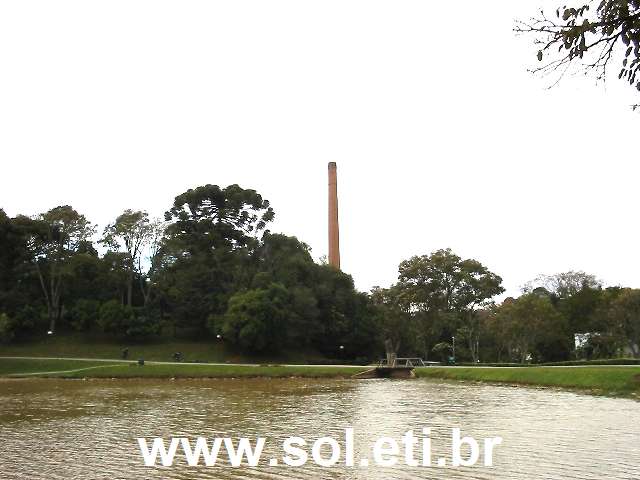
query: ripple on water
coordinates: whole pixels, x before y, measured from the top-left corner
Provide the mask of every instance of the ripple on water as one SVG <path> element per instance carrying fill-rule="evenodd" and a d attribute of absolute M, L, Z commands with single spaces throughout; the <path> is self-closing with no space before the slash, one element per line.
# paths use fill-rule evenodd
<path fill-rule="evenodd" d="M 611 399 L 543 389 L 441 382 L 424 380 L 404 381 L 375 380 L 365 381 L 289 379 L 183 380 L 173 382 L 144 380 L 82 382 L 34 379 L 3 383 L 0 390 L 0 479 L 131 479 L 252 478 L 261 479 L 316 478 L 377 479 L 400 478 L 449 479 L 640 479 L 640 436 L 636 427 L 640 412 L 640 403 L 628 400 Z M 269 437 L 263 458 L 280 457 L 281 440 L 293 434 L 310 440 L 329 435 L 341 440 L 345 427 L 356 429 L 356 458 L 367 456 L 373 441 L 382 436 L 400 437 L 409 428 L 419 434 L 423 426 L 432 428 L 433 457 L 449 456 L 450 429 L 457 426 L 476 438 L 503 436 L 503 444 L 496 449 L 495 467 L 443 468 L 376 467 L 348 469 L 344 467 L 320 468 L 309 462 L 304 468 L 265 467 L 188 467 L 182 458 L 171 469 L 143 467 L 135 438 L 140 437 L 200 436 Z"/>

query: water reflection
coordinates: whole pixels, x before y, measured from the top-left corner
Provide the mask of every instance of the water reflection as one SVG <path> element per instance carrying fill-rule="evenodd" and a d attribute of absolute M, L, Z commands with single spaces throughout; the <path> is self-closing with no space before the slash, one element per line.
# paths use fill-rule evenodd
<path fill-rule="evenodd" d="M 111 380 L 75 381 L 30 379 L 28 381 L 0 381 L 0 479 L 70 479 L 313 478 L 383 479 L 396 478 L 455 479 L 623 479 L 640 478 L 640 435 L 636 429 L 640 403 L 628 400 L 601 398 L 550 390 L 428 381 L 263 379 L 189 380 Z M 477 466 L 464 468 L 408 467 L 400 463 L 392 468 L 318 467 L 309 461 L 305 467 L 268 467 L 268 458 L 280 457 L 282 440 L 293 434 L 312 441 L 326 435 L 341 439 L 347 426 L 356 429 L 355 458 L 370 457 L 371 445 L 378 437 L 387 436 L 399 439 L 406 430 L 432 427 L 433 458 L 450 457 L 450 428 L 457 427 L 476 438 L 503 436 L 503 444 L 495 450 L 494 467 Z M 173 436 L 269 437 L 263 456 L 266 464 L 256 468 L 188 467 L 182 456 L 172 468 L 144 468 L 135 437 Z"/>

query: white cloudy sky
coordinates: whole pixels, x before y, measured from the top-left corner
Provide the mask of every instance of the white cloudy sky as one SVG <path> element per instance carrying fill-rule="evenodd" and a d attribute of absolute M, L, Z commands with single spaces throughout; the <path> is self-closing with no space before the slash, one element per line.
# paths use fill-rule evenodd
<path fill-rule="evenodd" d="M 635 145 L 640 117 L 629 109 L 634 90 L 613 78 L 605 87 L 583 78 L 569 78 L 551 91 L 544 89 L 551 81 L 532 77 L 525 69 L 536 61 L 530 39 L 517 39 L 512 32 L 514 19 L 533 15 L 543 0 L 479 2 L 381 1 L 134 1 L 8 2 L 0 3 L 0 204 L 10 215 L 38 213 L 60 204 L 70 204 L 102 226 L 130 206 L 161 216 L 178 193 L 204 183 L 253 187 L 271 201 L 278 215 L 271 230 L 294 235 L 311 245 L 316 258 L 326 253 L 326 162 L 338 162 L 343 270 L 353 275 L 359 289 L 393 283 L 400 260 L 449 246 L 461 256 L 477 258 L 503 277 L 508 293 L 516 294 L 521 284 L 541 273 L 583 269 L 610 283 L 640 287 L 637 206 L 638 163 Z"/>

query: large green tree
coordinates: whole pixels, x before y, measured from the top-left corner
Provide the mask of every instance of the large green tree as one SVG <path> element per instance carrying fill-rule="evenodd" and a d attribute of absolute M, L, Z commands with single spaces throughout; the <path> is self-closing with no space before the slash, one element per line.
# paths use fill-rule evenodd
<path fill-rule="evenodd" d="M 162 269 L 157 280 L 167 307 L 176 325 L 198 330 L 205 327 L 208 318 L 226 313 L 228 299 L 243 287 L 247 288 L 250 281 L 246 274 L 250 264 L 251 254 L 259 244 L 259 236 L 266 226 L 274 217 L 274 213 L 267 200 L 255 191 L 234 185 L 223 188 L 216 185 L 205 185 L 188 191 L 176 197 L 173 206 L 165 215 L 167 226 Z"/>
<path fill-rule="evenodd" d="M 548 296 L 531 293 L 527 293 L 515 300 L 511 299 L 507 300 L 498 308 L 488 321 L 489 327 L 501 346 L 508 351 L 510 358 L 524 363 L 529 360 L 551 360 L 541 355 L 541 350 L 546 345 L 566 340 L 564 318 L 553 305 Z"/>
<path fill-rule="evenodd" d="M 416 351 L 424 351 L 425 357 L 428 353 L 428 341 L 424 337 L 424 331 L 419 327 L 424 327 L 428 323 L 416 321 L 416 315 L 410 311 L 410 304 L 403 299 L 403 292 L 396 284 L 388 288 L 375 287 L 371 290 L 370 297 L 371 301 L 375 308 L 379 333 L 385 341 L 385 347 L 391 350 L 388 354 L 399 354 L 403 352 L 410 356 Z"/>
<path fill-rule="evenodd" d="M 127 296 L 126 302 L 128 306 L 132 306 L 133 290 L 133 285 L 136 275 L 142 275 L 138 270 L 141 266 L 141 258 L 145 244 L 149 243 L 152 236 L 153 231 L 150 224 L 148 213 L 144 211 L 136 211 L 127 209 L 118 216 L 114 222 L 110 224 L 105 228 L 101 242 L 114 251 L 121 251 L 125 254 L 127 273 L 127 282 L 126 286 Z"/>
<path fill-rule="evenodd" d="M 208 184 L 185 192 L 177 196 L 171 209 L 165 213 L 165 220 L 173 222 L 167 230 L 174 247 L 180 249 L 182 254 L 195 255 L 199 253 L 207 253 L 216 249 L 230 250 L 244 247 L 253 242 L 258 233 L 266 227 L 267 223 L 273 220 L 275 214 L 268 201 L 254 190 L 242 188 L 235 184 L 224 188 Z"/>
<path fill-rule="evenodd" d="M 399 267 L 399 278 L 398 287 L 403 293 L 404 298 L 412 312 L 422 312 L 427 322 L 433 322 L 438 318 L 446 317 L 449 322 L 454 324 L 449 327 L 449 332 L 457 333 L 465 339 L 472 361 L 478 361 L 481 326 L 478 310 L 488 304 L 493 297 L 503 292 L 501 277 L 490 271 L 478 261 L 473 259 L 463 259 L 448 249 L 436 251 L 430 255 L 416 256 L 402 262 Z"/>
<path fill-rule="evenodd" d="M 568 298 L 585 289 L 598 289 L 602 287 L 602 282 L 593 275 L 580 271 L 568 271 L 550 275 L 540 275 L 533 280 L 526 283 L 523 288 L 524 292 L 529 293 L 538 288 L 544 289 L 557 299 Z"/>
<path fill-rule="evenodd" d="M 370 310 L 367 296 L 355 290 L 353 278 L 349 275 L 329 265 L 317 265 L 314 274 L 314 284 L 313 291 L 315 295 L 319 312 L 320 329 L 315 337 L 314 344 L 323 354 L 330 356 L 337 356 L 347 354 L 351 356 L 358 351 L 358 347 L 368 343 L 369 348 L 360 351 L 360 355 L 368 355 L 378 350 L 375 328 L 376 319 Z"/>
<path fill-rule="evenodd" d="M 253 267 L 256 272 L 251 282 L 252 287 L 262 288 L 272 282 L 276 282 L 285 286 L 288 290 L 291 302 L 289 315 L 290 337 L 299 347 L 311 345 L 319 336 L 323 328 L 321 317 L 321 312 L 316 291 L 318 285 L 316 280 L 319 267 L 313 260 L 308 246 L 296 238 L 280 234 L 266 233 L 254 253 Z"/>
<path fill-rule="evenodd" d="M 84 215 L 80 214 L 70 206 L 58 206 L 32 219 L 20 216 L 17 220 L 24 232 L 30 254 L 30 259 L 38 279 L 46 307 L 49 324 L 49 331 L 54 332 L 56 328 L 56 324 L 61 314 L 61 297 L 64 278 L 69 274 L 69 268 L 72 257 L 85 248 L 88 241 L 95 232 L 93 225 L 88 221 Z"/>
<path fill-rule="evenodd" d="M 289 292 L 282 284 L 272 283 L 265 288 L 258 288 L 234 295 L 229 301 L 229 306 L 224 318 L 224 322 L 222 326 L 222 335 L 228 341 L 246 351 L 265 353 L 278 353 L 288 342 L 291 301 Z"/>
<path fill-rule="evenodd" d="M 250 290 L 268 290 L 273 283 L 280 285 L 287 290 L 286 302 L 287 320 L 280 325 L 281 345 L 293 349 L 319 350 L 327 355 L 345 358 L 369 356 L 378 350 L 379 345 L 378 338 L 377 317 L 366 294 L 358 293 L 350 276 L 329 266 L 315 263 L 307 245 L 296 238 L 280 234 L 266 233 L 250 256 L 249 265 L 245 264 L 243 270 L 254 272 L 249 285 Z"/>
<path fill-rule="evenodd" d="M 625 341 L 630 351 L 635 358 L 640 358 L 640 290 L 636 289 L 624 289 L 616 299 L 611 303 L 610 316 L 613 331 L 617 332 Z"/>
<path fill-rule="evenodd" d="M 28 288 L 28 280 L 24 266 L 29 260 L 29 253 L 27 249 L 26 236 L 14 220 L 8 217 L 4 211 L 0 208 L 0 312 L 13 313 L 29 300 L 24 296 Z"/>

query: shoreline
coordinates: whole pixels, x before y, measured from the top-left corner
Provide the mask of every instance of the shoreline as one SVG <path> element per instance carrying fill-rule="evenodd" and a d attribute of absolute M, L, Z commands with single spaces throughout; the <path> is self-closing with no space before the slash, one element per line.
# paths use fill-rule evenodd
<path fill-rule="evenodd" d="M 136 362 L 100 359 L 76 359 L 8 358 L 0 358 L 0 380 L 24 380 L 39 378 L 88 380 L 93 379 L 116 380 L 139 379 L 173 380 L 192 379 L 243 379 L 250 378 L 349 379 L 358 380 L 354 376 L 371 368 L 371 366 L 345 366 L 254 364 L 226 364 L 147 362 L 141 367 Z M 640 366 L 528 367 L 450 367 L 430 366 L 415 368 L 416 379 L 431 379 L 531 387 L 550 387 L 570 391 L 640 400 Z"/>
<path fill-rule="evenodd" d="M 158 379 L 183 378 L 244 378 L 257 377 L 280 378 L 298 377 L 305 378 L 348 378 L 369 368 L 362 366 L 283 365 L 271 364 L 254 365 L 242 364 L 171 363 L 167 362 L 147 362 L 141 367 L 136 362 L 126 361 L 59 359 L 12 359 L 0 358 L 0 377 L 9 378 L 66 378 L 70 379 L 87 378 L 154 378 Z"/>
<path fill-rule="evenodd" d="M 593 395 L 635 399 L 640 401 L 640 367 L 634 366 L 613 367 L 609 366 L 582 366 L 548 367 L 541 366 L 524 368 L 516 367 L 500 367 L 496 368 L 484 367 L 429 367 L 416 370 L 417 377 L 466 382 L 470 382 L 521 387 L 542 387 L 589 394 Z"/>

